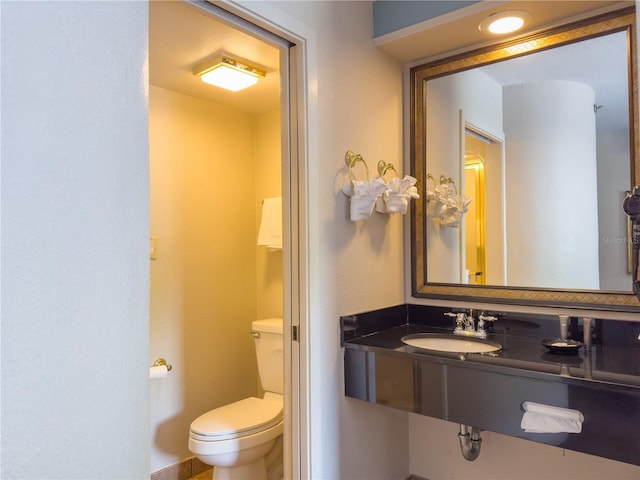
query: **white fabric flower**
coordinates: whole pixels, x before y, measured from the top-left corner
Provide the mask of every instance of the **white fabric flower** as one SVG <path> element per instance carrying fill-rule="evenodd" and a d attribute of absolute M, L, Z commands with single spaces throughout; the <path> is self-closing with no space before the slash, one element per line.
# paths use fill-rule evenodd
<path fill-rule="evenodd" d="M 455 196 L 455 189 L 449 184 L 440 184 L 436 186 L 434 191 L 427 191 L 427 216 L 436 219 L 440 218 L 445 214 L 451 197 Z"/>
<path fill-rule="evenodd" d="M 352 221 L 357 221 L 369 218 L 373 212 L 376 201 L 387 189 L 386 183 L 380 178 L 376 178 L 370 181 L 354 181 L 346 185 L 342 189 L 343 193 L 350 197 L 350 217 Z"/>
<path fill-rule="evenodd" d="M 378 200 L 376 208 L 379 212 L 392 214 L 396 213 L 401 214 L 406 214 L 410 198 L 417 199 L 419 195 L 415 186 L 417 179 L 411 176 L 407 175 L 401 179 L 397 177 L 392 178 L 387 185 L 387 190 L 383 193 L 382 198 L 383 202 Z"/>
<path fill-rule="evenodd" d="M 446 209 L 441 219 L 441 225 L 453 228 L 457 228 L 458 227 L 463 214 L 468 211 L 468 207 L 471 202 L 470 198 L 464 195 L 455 195 L 450 198 L 447 204 Z"/>

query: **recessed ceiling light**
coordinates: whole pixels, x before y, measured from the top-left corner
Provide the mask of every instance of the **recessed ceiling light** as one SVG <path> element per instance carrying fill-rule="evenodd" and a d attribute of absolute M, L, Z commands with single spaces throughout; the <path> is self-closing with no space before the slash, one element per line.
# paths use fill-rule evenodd
<path fill-rule="evenodd" d="M 235 92 L 256 84 L 260 78 L 265 77 L 266 72 L 258 68 L 236 60 L 224 55 L 220 55 L 195 66 L 193 70 L 194 75 L 200 76 L 202 81 Z"/>
<path fill-rule="evenodd" d="M 511 10 L 509 11 L 497 12 L 490 15 L 478 26 L 481 31 L 496 34 L 504 34 L 516 31 L 524 26 L 532 17 L 529 12 L 522 10 Z"/>

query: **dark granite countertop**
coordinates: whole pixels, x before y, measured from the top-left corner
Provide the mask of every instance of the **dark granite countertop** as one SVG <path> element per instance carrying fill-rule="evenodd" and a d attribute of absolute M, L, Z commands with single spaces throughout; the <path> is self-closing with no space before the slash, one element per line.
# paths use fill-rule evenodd
<path fill-rule="evenodd" d="M 401 339 L 406 335 L 418 333 L 452 333 L 451 320 L 442 314 L 450 309 L 409 305 L 401 305 L 371 312 L 341 317 L 342 345 L 346 348 L 366 350 L 395 355 L 407 355 L 422 360 L 517 375 L 534 376 L 567 383 L 578 382 L 591 382 L 594 386 L 609 384 L 640 389 L 640 342 L 638 338 L 640 323 L 595 320 L 593 343 L 590 349 L 580 348 L 577 354 L 559 354 L 548 351 L 541 343 L 543 339 L 558 336 L 558 321 L 554 316 L 534 315 L 501 315 L 487 339 L 502 344 L 501 351 L 484 354 L 464 354 L 424 350 L 404 344 Z M 572 320 L 569 336 L 577 339 L 582 338 L 581 323 L 577 318 Z"/>

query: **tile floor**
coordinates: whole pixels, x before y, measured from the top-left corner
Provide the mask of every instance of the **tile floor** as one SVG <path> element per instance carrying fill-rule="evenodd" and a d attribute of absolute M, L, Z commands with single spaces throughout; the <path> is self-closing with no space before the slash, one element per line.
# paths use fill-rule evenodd
<path fill-rule="evenodd" d="M 212 478 L 213 473 L 213 469 L 208 469 L 190 478 L 189 480 L 211 480 Z"/>

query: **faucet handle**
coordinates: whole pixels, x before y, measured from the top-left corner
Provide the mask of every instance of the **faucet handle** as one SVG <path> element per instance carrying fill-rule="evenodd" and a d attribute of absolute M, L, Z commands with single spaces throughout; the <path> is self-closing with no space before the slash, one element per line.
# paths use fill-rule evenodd
<path fill-rule="evenodd" d="M 479 315 L 478 320 L 479 318 L 478 327 L 478 331 L 482 338 L 486 338 L 487 332 L 490 328 L 489 325 L 485 325 L 485 322 L 494 322 L 498 320 L 498 317 L 493 315 L 485 315 L 483 311 L 483 313 Z"/>
<path fill-rule="evenodd" d="M 463 324 L 464 323 L 467 315 L 461 312 L 447 312 L 443 314 L 449 317 L 453 317 L 456 319 L 456 323 L 455 330 L 453 331 L 458 331 L 462 330 Z"/>

